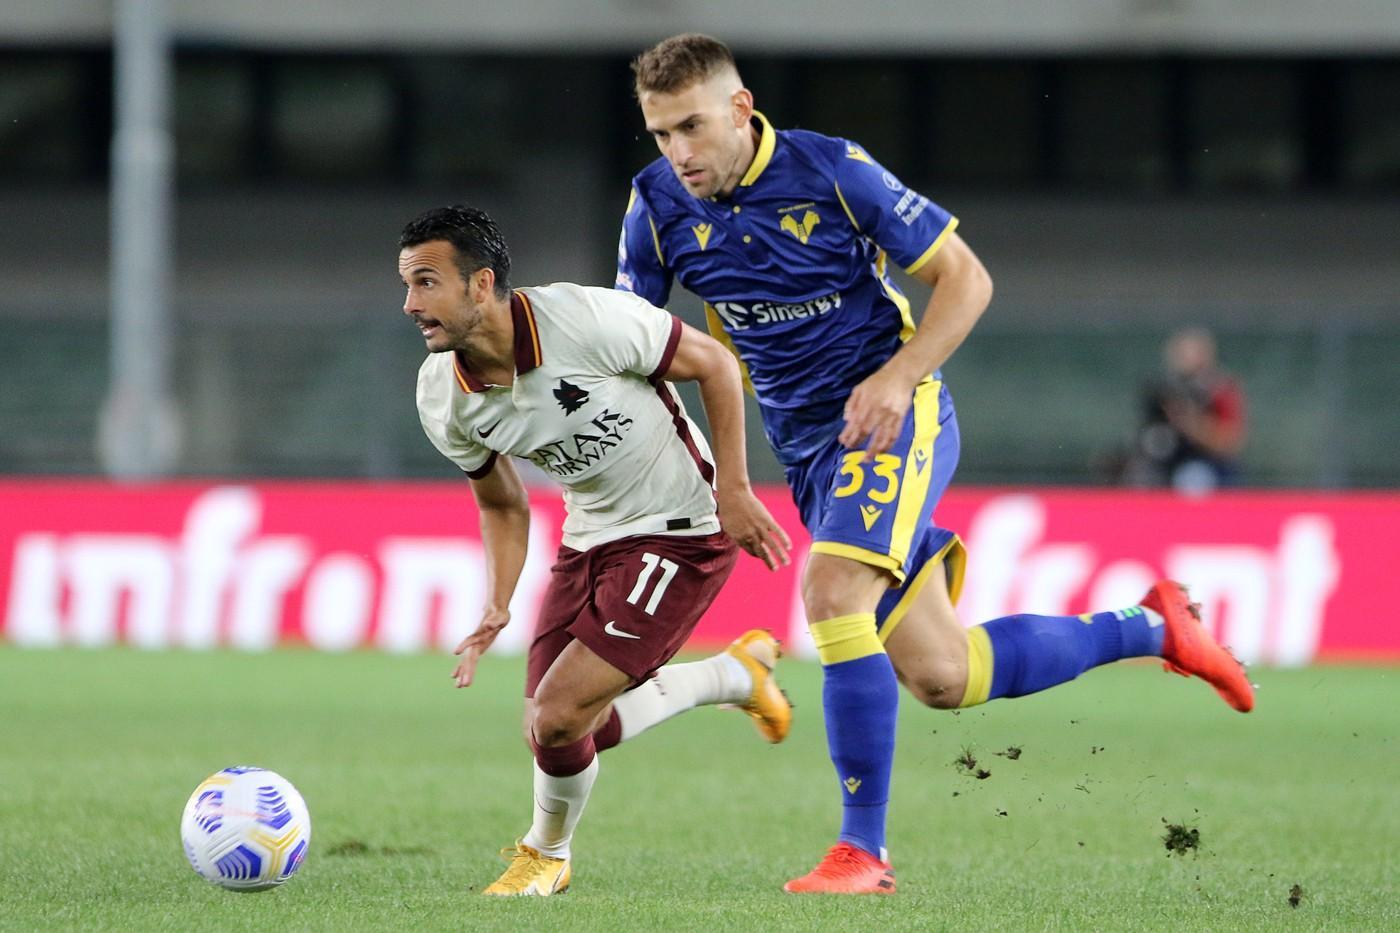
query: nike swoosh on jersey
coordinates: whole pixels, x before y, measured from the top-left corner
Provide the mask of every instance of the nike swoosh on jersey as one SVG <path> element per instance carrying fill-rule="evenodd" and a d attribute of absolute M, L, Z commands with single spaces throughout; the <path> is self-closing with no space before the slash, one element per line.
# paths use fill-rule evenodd
<path fill-rule="evenodd" d="M 499 419 L 489 427 L 485 429 L 478 427 L 477 431 L 480 437 L 484 439 L 488 437 L 496 428 L 500 424 L 502 419 Z"/>
<path fill-rule="evenodd" d="M 605 625 L 604 630 L 607 634 L 618 637 L 630 639 L 640 639 L 641 636 L 623 631 L 617 628 L 615 621 L 610 621 Z"/>

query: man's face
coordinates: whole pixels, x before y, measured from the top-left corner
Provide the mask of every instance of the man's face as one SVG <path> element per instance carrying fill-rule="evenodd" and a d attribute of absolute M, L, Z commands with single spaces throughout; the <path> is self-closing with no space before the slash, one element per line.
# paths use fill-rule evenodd
<path fill-rule="evenodd" d="M 434 353 L 469 348 L 470 343 L 482 320 L 480 304 L 474 304 L 470 294 L 472 290 L 464 280 L 456 263 L 456 249 L 447 241 L 435 240 L 402 249 L 398 262 L 399 275 L 406 288 L 403 311 L 414 320 L 425 340 L 427 350 Z M 474 274 L 473 279 L 485 272 L 489 275 L 489 269 Z"/>
<path fill-rule="evenodd" d="M 752 112 L 752 98 L 748 91 L 739 86 L 737 76 L 722 73 L 673 93 L 646 92 L 641 95 L 640 104 L 648 130 L 687 191 L 695 197 L 704 198 L 730 193 L 749 166 L 739 164 L 745 151 L 744 142 Z"/>
<path fill-rule="evenodd" d="M 1206 333 L 1196 330 L 1188 330 L 1176 334 L 1169 340 L 1164 354 L 1168 368 L 1175 373 L 1188 377 L 1195 376 L 1212 367 L 1215 361 L 1215 349 L 1213 339 Z"/>

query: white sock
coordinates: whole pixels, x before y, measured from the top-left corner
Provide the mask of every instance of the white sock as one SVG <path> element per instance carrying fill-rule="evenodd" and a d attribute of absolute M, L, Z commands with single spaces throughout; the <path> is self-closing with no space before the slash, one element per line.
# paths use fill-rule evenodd
<path fill-rule="evenodd" d="M 534 812 L 532 826 L 521 842 L 537 850 L 544 856 L 569 859 L 572 836 L 585 807 L 599 769 L 597 755 L 584 770 L 574 775 L 559 777 L 548 775 L 534 762 Z"/>
<path fill-rule="evenodd" d="M 625 741 L 673 716 L 698 706 L 722 703 L 740 703 L 747 700 L 753 688 L 753 681 L 746 668 L 735 657 L 722 653 L 701 661 L 665 666 L 652 678 L 617 698 L 613 705 L 621 722 L 621 740 Z"/>

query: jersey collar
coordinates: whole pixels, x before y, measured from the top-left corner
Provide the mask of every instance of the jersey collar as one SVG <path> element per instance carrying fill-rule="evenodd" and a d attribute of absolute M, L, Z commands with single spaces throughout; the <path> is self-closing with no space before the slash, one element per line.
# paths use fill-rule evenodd
<path fill-rule="evenodd" d="M 513 327 L 513 347 L 516 376 L 523 375 L 542 364 L 542 355 L 536 320 L 528 298 L 521 291 L 512 291 L 510 304 Z M 469 394 L 486 391 L 489 387 L 470 371 L 461 352 L 456 350 L 453 355 L 454 373 L 460 389 Z"/>
<path fill-rule="evenodd" d="M 753 115 L 760 125 L 760 137 L 754 159 L 739 183 L 739 187 L 748 187 L 755 183 L 770 163 L 776 146 L 776 134 L 770 123 L 762 113 L 755 110 Z"/>
<path fill-rule="evenodd" d="M 453 368 L 457 383 L 463 392 L 469 394 L 482 392 L 487 390 L 488 386 L 483 383 L 471 373 L 467 366 L 462 352 L 458 350 L 453 352 Z"/>
<path fill-rule="evenodd" d="M 529 299 L 519 290 L 512 292 L 511 303 L 511 310 L 514 327 L 514 349 L 516 373 L 521 376 L 542 364 L 542 354 L 537 325 Z"/>

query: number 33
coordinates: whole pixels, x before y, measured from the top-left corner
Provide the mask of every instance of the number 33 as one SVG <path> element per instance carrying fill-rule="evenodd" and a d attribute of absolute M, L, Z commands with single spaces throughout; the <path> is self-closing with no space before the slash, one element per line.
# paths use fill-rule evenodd
<path fill-rule="evenodd" d="M 876 477 L 885 481 L 883 489 L 870 489 L 867 493 L 868 498 L 876 503 L 887 504 L 895 500 L 899 479 L 898 471 L 902 463 L 902 458 L 889 454 L 878 454 L 871 469 Z M 843 455 L 839 471 L 840 475 L 849 477 L 849 481 L 838 487 L 833 494 L 839 498 L 848 497 L 860 492 L 865 482 L 865 466 L 862 462 L 865 456 L 864 451 L 852 451 Z"/>

